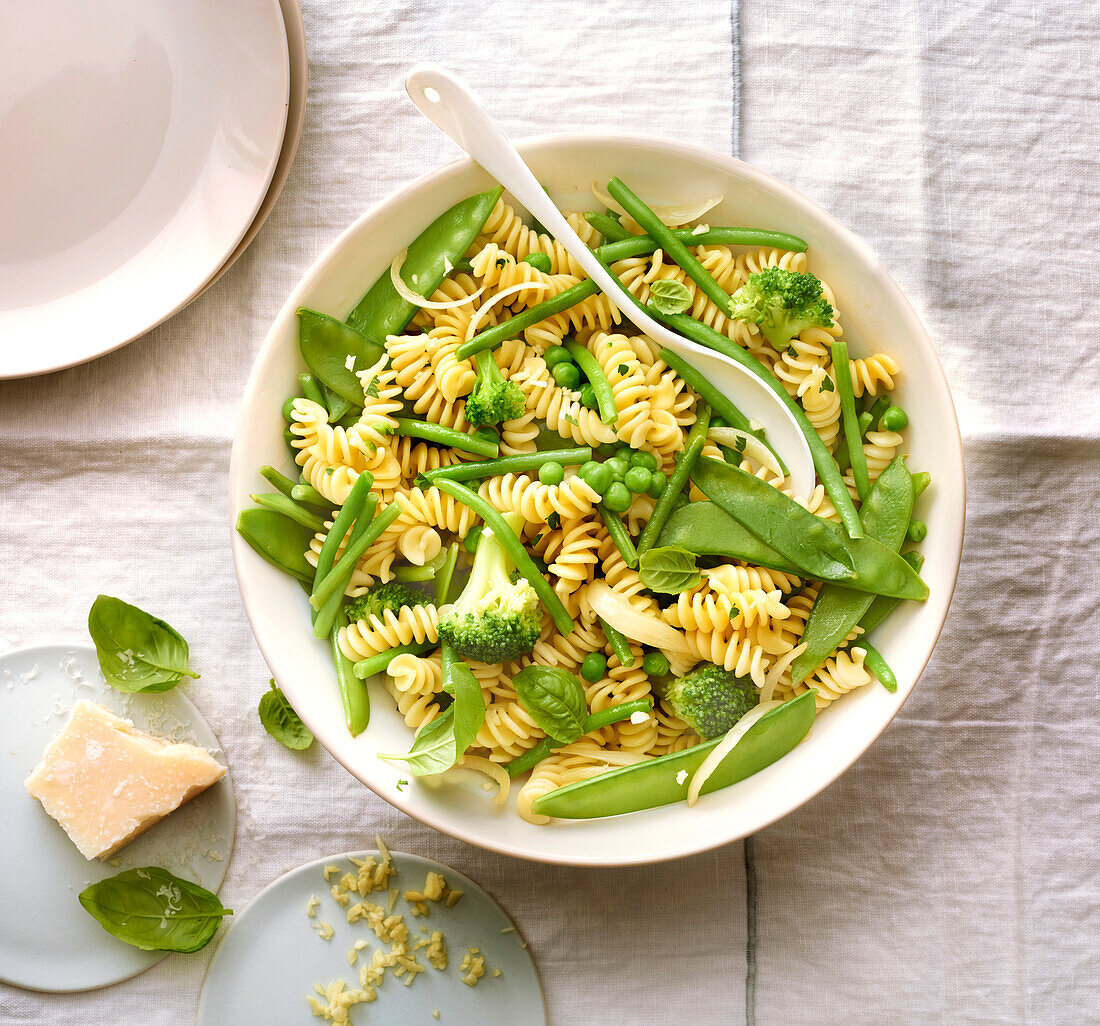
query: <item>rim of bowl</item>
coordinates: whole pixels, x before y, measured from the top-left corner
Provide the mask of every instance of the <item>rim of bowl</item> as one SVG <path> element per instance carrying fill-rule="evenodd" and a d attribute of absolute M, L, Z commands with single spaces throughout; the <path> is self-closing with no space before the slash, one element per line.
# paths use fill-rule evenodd
<path fill-rule="evenodd" d="M 870 246 L 824 208 L 798 190 L 753 165 L 702 146 L 654 136 L 623 132 L 586 131 L 542 134 L 513 141 L 520 152 L 565 143 L 587 143 L 633 145 L 655 150 L 674 157 L 687 157 L 744 178 L 811 214 L 864 255 L 903 315 L 908 330 L 932 358 L 931 362 L 950 411 L 959 472 L 961 514 L 947 598 L 932 640 L 908 691 L 896 708 L 836 772 L 818 781 L 810 793 L 779 802 L 774 808 L 737 827 L 729 835 L 718 835 L 703 842 L 670 843 L 658 849 L 609 861 L 604 856 L 583 857 L 531 851 L 478 833 L 438 821 L 429 811 L 410 808 L 408 803 L 378 789 L 349 763 L 332 752 L 318 733 L 318 740 L 345 769 L 388 804 L 432 828 L 484 850 L 539 863 L 595 868 L 656 864 L 710 851 L 759 832 L 812 800 L 852 767 L 891 724 L 917 685 L 941 636 L 954 593 L 961 561 L 965 525 L 966 483 L 962 437 L 954 400 L 936 348 L 911 303 Z M 322 276 L 330 260 L 363 225 L 385 209 L 457 172 L 477 165 L 466 155 L 421 175 L 382 198 L 347 226 L 319 255 L 280 308 L 254 360 L 235 423 L 228 479 L 229 525 L 234 569 L 249 625 L 263 657 L 276 677 L 267 649 L 257 633 L 249 598 L 252 590 L 242 575 L 240 557 L 250 550 L 234 528 L 233 485 L 240 471 L 239 426 L 261 387 L 258 370 L 276 348 L 276 328 L 289 308 L 298 308 L 298 298 Z"/>

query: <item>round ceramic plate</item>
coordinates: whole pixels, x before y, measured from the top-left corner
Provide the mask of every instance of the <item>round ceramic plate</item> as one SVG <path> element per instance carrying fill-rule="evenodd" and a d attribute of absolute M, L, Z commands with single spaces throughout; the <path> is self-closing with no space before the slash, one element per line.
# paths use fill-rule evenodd
<path fill-rule="evenodd" d="M 222 266 L 252 224 L 268 190 L 282 148 L 289 92 L 288 40 L 278 0 L 191 0 L 118 0 L 105 18 L 103 5 L 92 0 L 41 0 L 23 8 L 0 38 L 0 234 L 0 377 L 16 377 L 58 369 L 95 357 L 134 339 L 185 305 Z"/>
<path fill-rule="evenodd" d="M 155 864 L 216 892 L 225 878 L 235 833 L 235 796 L 228 776 L 144 833 L 106 862 L 85 860 L 61 828 L 25 790 L 24 780 L 39 762 L 46 745 L 66 723 L 72 705 L 80 698 L 98 702 L 156 736 L 194 743 L 212 752 L 224 763 L 216 738 L 193 704 L 179 689 L 156 695 L 128 695 L 115 691 L 102 680 L 94 648 L 83 645 L 51 645 L 15 650 L 0 656 L 0 717 L 4 739 L 0 749 L 0 861 L 0 906 L 4 911 L 4 929 L 0 933 L 0 981 L 37 990 L 68 992 L 102 987 L 131 977 L 161 960 L 167 953 L 141 951 L 109 936 L 78 902 L 78 895 L 88 884 L 131 868 Z"/>
<path fill-rule="evenodd" d="M 318 860 L 289 872 L 264 889 L 242 914 L 234 917 L 209 966 L 199 1005 L 198 1026 L 217 1026 L 229 1022 L 262 1022 L 267 1026 L 288 1026 L 313 1021 L 307 998 L 322 1000 L 314 987 L 343 980 L 348 990 L 359 986 L 359 968 L 370 961 L 374 950 L 389 950 L 362 919 L 352 925 L 328 889 L 344 873 L 357 869 L 350 859 L 379 855 L 376 850 Z M 350 1016 L 352 1022 L 433 1023 L 433 1012 L 439 1010 L 441 1023 L 499 1026 L 545 1026 L 547 1019 L 544 999 L 532 958 L 511 921 L 490 895 L 455 870 L 417 855 L 392 853 L 399 874 L 390 882 L 402 891 L 422 887 L 428 872 L 442 873 L 450 887 L 464 892 L 452 909 L 430 902 L 428 917 L 412 918 L 408 904 L 399 895 L 393 910 L 404 915 L 414 939 L 438 930 L 444 934 L 450 963 L 444 971 L 428 967 L 406 988 L 399 979 L 387 979 L 377 989 L 377 1001 Z M 485 974 L 475 988 L 463 984 L 459 967 L 468 948 L 478 948 L 485 960 Z M 389 895 L 379 890 L 365 899 L 387 907 Z M 369 944 L 356 954 L 354 967 L 348 962 L 357 939 Z M 327 942 L 319 935 L 324 923 L 335 931 Z M 320 901 L 312 919 L 306 913 L 314 896 Z M 340 868 L 326 883 L 325 866 Z M 427 963 L 422 951 L 417 960 Z"/>

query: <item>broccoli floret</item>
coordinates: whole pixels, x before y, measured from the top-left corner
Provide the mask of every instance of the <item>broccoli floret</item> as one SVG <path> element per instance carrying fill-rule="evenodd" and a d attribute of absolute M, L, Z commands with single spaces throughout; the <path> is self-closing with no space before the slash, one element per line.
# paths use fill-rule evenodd
<path fill-rule="evenodd" d="M 440 639 L 451 644 L 460 656 L 488 663 L 497 663 L 516 658 L 531 651 L 539 637 L 542 619 L 537 594 L 527 580 L 521 577 L 513 581 L 514 564 L 493 532 L 487 526 L 480 538 L 468 581 L 462 593 L 451 609 L 439 620 L 438 631 Z M 516 514 L 504 514 L 511 527 L 517 528 L 523 521 Z"/>
<path fill-rule="evenodd" d="M 813 274 L 789 271 L 779 268 L 768 268 L 750 276 L 746 284 L 731 296 L 731 314 L 733 318 L 757 324 L 765 338 L 778 352 L 786 349 L 793 338 L 808 327 L 832 327 L 834 310 L 823 296 L 821 282 Z"/>
<path fill-rule="evenodd" d="M 674 714 L 687 722 L 697 734 L 706 739 L 718 737 L 728 732 L 736 722 L 758 703 L 758 692 L 750 678 L 737 676 L 717 665 L 704 664 L 685 676 L 673 680 L 660 688 L 660 694 L 665 703 Z"/>
<path fill-rule="evenodd" d="M 369 588 L 367 592 L 351 600 L 344 609 L 350 621 L 364 620 L 372 614 L 381 617 L 386 609 L 396 612 L 403 606 L 425 605 L 431 600 L 423 591 L 392 580 L 386 583 L 377 583 Z"/>
<path fill-rule="evenodd" d="M 516 384 L 505 380 L 492 354 L 487 351 L 476 355 L 477 378 L 472 393 L 466 398 L 465 413 L 466 420 L 475 427 L 494 425 L 523 416 L 525 409 L 525 395 Z"/>

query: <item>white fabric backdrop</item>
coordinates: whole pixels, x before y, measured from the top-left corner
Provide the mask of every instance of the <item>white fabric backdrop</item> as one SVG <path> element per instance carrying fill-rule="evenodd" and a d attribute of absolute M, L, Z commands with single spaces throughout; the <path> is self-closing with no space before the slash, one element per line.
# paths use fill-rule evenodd
<path fill-rule="evenodd" d="M 9 645 L 83 636 L 87 608 L 97 591 L 122 595 L 163 614 L 188 637 L 201 679 L 190 690 L 225 746 L 240 801 L 237 846 L 222 897 L 238 909 L 281 872 L 309 859 L 366 844 L 377 830 L 396 848 L 432 855 L 474 877 L 501 900 L 531 942 L 556 1024 L 662 1022 L 684 1014 L 702 1024 L 1095 1022 L 1100 1008 L 1095 704 L 1100 482 L 1097 240 L 1100 121 L 1093 56 L 1100 38 L 1100 9 L 1084 1 L 1035 14 L 1027 2 L 804 4 L 791 0 L 673 3 L 410 3 L 307 3 L 311 85 L 303 143 L 282 199 L 242 261 L 189 309 L 126 349 L 86 366 L 31 381 L 0 383 L 0 516 L 8 586 L 0 606 L 0 632 Z M 512 135 L 598 126 L 666 134 L 732 152 L 740 131 L 742 156 L 808 192 L 874 246 L 923 314 L 948 370 L 966 436 L 970 495 L 965 563 L 948 626 L 924 679 L 896 723 L 848 774 L 804 808 L 745 843 L 669 865 L 616 872 L 534 866 L 464 846 L 399 815 L 355 782 L 322 751 L 293 755 L 267 739 L 253 713 L 267 676 L 240 607 L 227 546 L 226 473 L 235 407 L 268 323 L 321 247 L 368 205 L 455 152 L 403 98 L 403 71 L 422 59 L 441 59 L 473 82 Z M 103 992 L 52 998 L 0 986 L 0 1023 L 192 1021 L 207 954 L 172 957 L 139 978 Z"/>

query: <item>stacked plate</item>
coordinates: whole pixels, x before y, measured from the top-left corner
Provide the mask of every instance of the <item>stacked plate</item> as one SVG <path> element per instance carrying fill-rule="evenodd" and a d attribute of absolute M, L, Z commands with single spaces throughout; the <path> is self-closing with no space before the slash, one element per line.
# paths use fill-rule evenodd
<path fill-rule="evenodd" d="M 0 267 L 0 377 L 19 377 L 55 370 L 94 358 L 133 340 L 186 305 L 222 274 L 247 247 L 272 208 L 292 164 L 302 126 L 307 77 L 304 35 L 299 0 L 117 0 L 108 9 L 94 0 L 36 0 L 0 31 Z"/>

